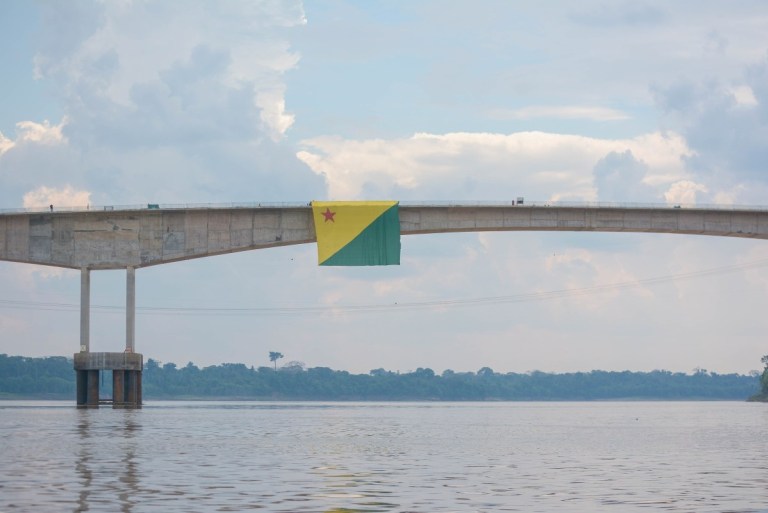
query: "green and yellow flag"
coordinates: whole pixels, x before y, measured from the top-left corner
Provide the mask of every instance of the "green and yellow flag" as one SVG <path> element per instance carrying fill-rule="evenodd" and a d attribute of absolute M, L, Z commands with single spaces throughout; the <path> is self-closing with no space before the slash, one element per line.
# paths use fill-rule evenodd
<path fill-rule="evenodd" d="M 313 201 L 312 206 L 317 242 L 319 265 L 338 266 L 400 265 L 400 240 L 399 205 L 398 201 L 353 201 L 337 202 Z"/>

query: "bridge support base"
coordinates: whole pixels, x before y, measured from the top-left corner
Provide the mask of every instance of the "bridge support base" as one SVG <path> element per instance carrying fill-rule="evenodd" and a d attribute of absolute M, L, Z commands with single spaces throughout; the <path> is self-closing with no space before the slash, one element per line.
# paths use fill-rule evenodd
<path fill-rule="evenodd" d="M 142 383 L 143 355 L 136 353 L 102 353 L 83 352 L 74 354 L 74 367 L 77 377 L 77 408 L 97 408 L 101 405 L 110 405 L 114 408 L 141 408 L 142 402 Z M 99 399 L 99 385 L 100 373 L 107 370 L 112 371 L 112 398 Z"/>

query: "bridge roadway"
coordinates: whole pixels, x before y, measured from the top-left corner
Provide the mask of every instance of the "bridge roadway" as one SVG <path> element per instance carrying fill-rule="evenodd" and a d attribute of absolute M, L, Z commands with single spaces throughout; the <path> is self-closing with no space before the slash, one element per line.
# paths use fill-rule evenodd
<path fill-rule="evenodd" d="M 99 371 L 110 370 L 113 378 L 113 407 L 141 408 L 141 379 L 143 356 L 135 352 L 135 272 L 137 268 L 235 252 L 315 242 L 316 237 L 310 204 L 198 206 L 197 207 L 148 205 L 143 208 L 96 208 L 30 212 L 0 212 L 0 260 L 81 269 L 80 352 L 74 355 L 74 366 L 77 373 L 77 407 L 99 407 Z M 483 231 L 576 231 L 672 233 L 768 239 L 768 209 L 741 207 L 691 207 L 533 204 L 522 205 L 509 202 L 492 204 L 400 204 L 401 235 Z M 122 353 L 90 353 L 90 271 L 103 269 L 126 269 L 126 347 Z"/>
<path fill-rule="evenodd" d="M 73 211 L 0 213 L 0 260 L 89 270 L 138 268 L 234 252 L 316 242 L 310 205 L 277 206 L 266 204 L 262 206 L 239 207 L 153 208 L 114 210 L 97 209 Z M 594 206 L 516 205 L 510 204 L 468 204 L 400 205 L 400 222 L 402 235 L 481 231 L 578 231 L 675 233 L 767 239 L 768 235 L 768 210 L 753 208 L 702 208 Z"/>

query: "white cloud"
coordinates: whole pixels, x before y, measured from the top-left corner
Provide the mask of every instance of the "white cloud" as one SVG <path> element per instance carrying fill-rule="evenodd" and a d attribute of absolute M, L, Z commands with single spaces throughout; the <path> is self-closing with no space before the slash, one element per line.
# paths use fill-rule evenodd
<path fill-rule="evenodd" d="M 14 145 L 13 141 L 9 139 L 2 134 L 2 132 L 0 132 L 0 156 L 7 151 L 11 149 Z"/>
<path fill-rule="evenodd" d="M 531 106 L 518 109 L 510 110 L 496 110 L 489 113 L 492 118 L 503 119 L 512 119 L 525 120 L 541 118 L 558 119 L 579 119 L 597 121 L 618 121 L 630 119 L 629 115 L 621 111 L 614 109 L 602 107 L 578 106 Z"/>
<path fill-rule="evenodd" d="M 260 116 L 265 125 L 271 129 L 272 138 L 276 140 L 290 128 L 294 121 L 294 116 L 285 112 L 284 90 L 273 90 L 258 93 L 256 97 L 256 105 L 261 108 L 261 112 Z"/>
<path fill-rule="evenodd" d="M 738 106 L 745 107 L 753 107 L 758 105 L 758 101 L 751 87 L 747 85 L 742 85 L 731 88 L 731 92 Z"/>
<path fill-rule="evenodd" d="M 715 204 L 722 205 L 733 205 L 738 204 L 737 199 L 744 196 L 745 192 L 746 186 L 742 184 L 739 184 L 731 189 L 718 192 L 713 196 Z"/>
<path fill-rule="evenodd" d="M 48 145 L 57 145 L 66 143 L 66 138 L 63 136 L 62 129 L 66 124 L 66 119 L 57 125 L 52 125 L 46 120 L 41 123 L 37 123 L 32 121 L 23 121 L 16 123 L 17 131 L 17 136 L 15 140 L 11 140 L 0 133 L 0 156 L 9 151 L 17 145 L 22 145 L 26 143 L 32 143 Z"/>
<path fill-rule="evenodd" d="M 623 140 L 613 140 L 537 132 L 522 132 L 511 134 L 474 133 L 418 134 L 406 139 L 392 139 L 347 140 L 337 137 L 320 137 L 302 141 L 305 148 L 296 155 L 326 181 L 329 197 L 334 199 L 382 197 L 395 197 L 401 199 L 502 199 L 521 195 L 540 200 L 596 200 L 596 193 L 592 173 L 596 163 L 610 153 L 628 151 L 647 166 L 646 182 L 654 186 L 669 183 L 686 175 L 682 159 L 688 152 L 685 143 L 678 135 L 654 133 Z"/>
<path fill-rule="evenodd" d="M 294 119 L 285 113 L 283 74 L 297 65 L 298 59 L 285 40 L 288 30 L 306 23 L 300 2 L 244 1 L 224 2 L 186 1 L 182 10 L 174 3 L 134 2 L 85 3 L 78 5 L 44 5 L 53 14 L 72 22 L 51 25 L 48 37 L 52 40 L 64 38 L 70 41 L 64 50 L 51 44 L 36 56 L 36 72 L 39 77 L 60 81 L 64 96 L 68 98 L 73 119 L 72 132 L 79 132 L 80 124 L 86 121 L 118 126 L 131 125 L 124 130 L 147 130 L 145 115 L 154 112 L 162 116 L 162 128 L 167 131 L 180 130 L 200 115 L 213 129 L 218 124 L 231 125 L 228 115 L 240 120 L 249 112 L 243 101 L 248 98 L 252 108 L 261 110 L 261 120 L 270 136 L 281 137 Z M 252 121 L 251 131 L 260 127 Z M 92 137 L 99 136 L 98 132 L 89 132 Z"/>
<path fill-rule="evenodd" d="M 40 122 L 24 121 L 16 123 L 16 133 L 14 139 L 0 137 L 0 203 L 5 207 L 21 206 L 23 195 L 44 186 L 51 188 L 64 188 L 67 183 L 81 187 L 81 177 L 83 173 L 83 158 L 74 153 L 65 134 L 67 123 L 66 117 L 61 123 L 54 125 L 47 121 Z"/>
<path fill-rule="evenodd" d="M 72 186 L 68 185 L 59 189 L 42 186 L 26 193 L 23 198 L 23 204 L 24 208 L 43 208 L 53 204 L 56 207 L 87 207 L 91 202 L 91 193 L 87 191 L 75 190 Z"/>
<path fill-rule="evenodd" d="M 66 117 L 60 124 L 20 122 L 16 136 L 0 137 L 0 202 L 7 207 L 18 206 L 26 194 L 29 201 L 46 201 L 37 196 L 41 187 L 90 192 L 90 201 L 115 205 L 154 202 L 275 201 L 318 197 L 323 184 L 296 157 L 284 135 L 295 119 L 286 109 L 284 74 L 297 66 L 299 56 L 290 45 L 292 34 L 306 23 L 301 2 L 268 0 L 213 3 L 195 0 L 183 3 L 143 2 L 93 2 L 42 3 L 43 35 L 36 59 L 37 76 L 49 90 L 55 91 Z M 56 199 L 56 205 L 83 197 Z"/>
<path fill-rule="evenodd" d="M 17 123 L 19 134 L 17 141 L 20 143 L 27 142 L 32 142 L 44 144 L 60 144 L 67 141 L 62 134 L 62 129 L 66 124 L 66 119 L 59 124 L 51 126 L 50 122 L 46 120 L 42 123 L 37 123 L 30 121 L 24 121 Z"/>
<path fill-rule="evenodd" d="M 708 192 L 707 187 L 702 184 L 697 183 L 687 180 L 682 180 L 672 184 L 664 194 L 664 197 L 667 203 L 671 205 L 673 204 L 694 205 L 696 204 L 696 194 Z"/>

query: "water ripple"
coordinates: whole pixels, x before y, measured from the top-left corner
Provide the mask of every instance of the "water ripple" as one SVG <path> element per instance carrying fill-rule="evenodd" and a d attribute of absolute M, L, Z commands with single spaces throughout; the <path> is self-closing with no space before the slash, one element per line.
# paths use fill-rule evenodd
<path fill-rule="evenodd" d="M 0 401 L 0 511 L 145 512 L 273 511 L 278 512 L 431 512 L 550 511 L 569 512 L 636 511 L 768 513 L 768 444 L 768 410 L 741 403 L 231 403 L 152 403 L 142 410 L 77 410 L 68 403 L 25 403 Z"/>

